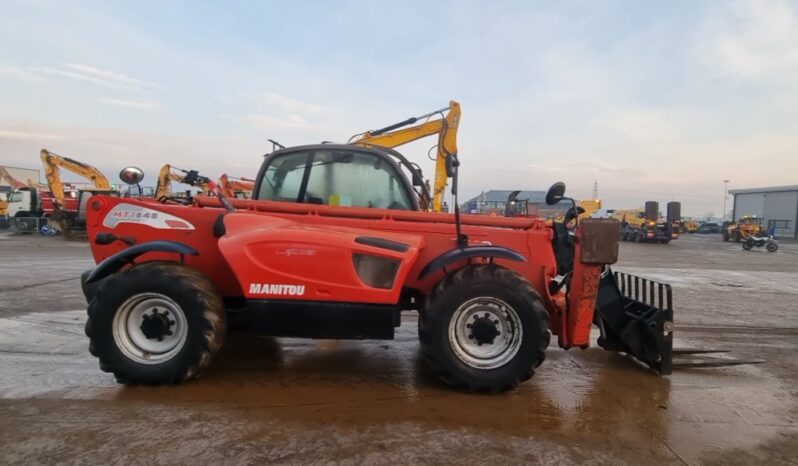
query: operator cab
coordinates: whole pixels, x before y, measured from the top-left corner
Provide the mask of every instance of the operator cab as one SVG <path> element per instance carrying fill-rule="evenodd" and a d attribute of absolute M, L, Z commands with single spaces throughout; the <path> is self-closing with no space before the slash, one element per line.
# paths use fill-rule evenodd
<path fill-rule="evenodd" d="M 339 206 L 377 208 L 399 210 L 419 210 L 419 197 L 423 197 L 426 191 L 419 170 L 394 150 L 381 150 L 350 145 L 321 144 L 283 149 L 267 155 L 258 175 L 252 199 Z M 412 184 L 402 171 L 402 167 L 411 172 Z M 414 191 L 414 185 L 419 187 L 421 191 Z"/>

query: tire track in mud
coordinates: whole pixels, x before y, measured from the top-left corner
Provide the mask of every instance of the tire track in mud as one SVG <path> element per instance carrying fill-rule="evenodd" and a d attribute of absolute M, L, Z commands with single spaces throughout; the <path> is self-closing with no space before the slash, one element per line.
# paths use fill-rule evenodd
<path fill-rule="evenodd" d="M 78 280 L 81 278 L 80 277 L 72 277 L 42 282 L 11 287 L 0 287 L 0 292 L 12 292 L 25 290 L 36 287 L 41 286 L 49 285 L 74 280 Z"/>

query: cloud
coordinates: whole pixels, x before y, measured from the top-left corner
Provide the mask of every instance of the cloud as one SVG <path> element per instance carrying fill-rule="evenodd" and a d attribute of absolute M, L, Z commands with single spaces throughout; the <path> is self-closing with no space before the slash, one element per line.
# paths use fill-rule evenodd
<path fill-rule="evenodd" d="M 304 118 L 295 114 L 284 117 L 278 117 L 262 114 L 246 114 L 237 116 L 223 116 L 223 118 L 231 118 L 241 120 L 253 127 L 257 129 L 263 129 L 267 130 L 280 129 L 309 128 L 313 126 Z"/>
<path fill-rule="evenodd" d="M 25 68 L 12 66 L 0 65 L 0 76 L 6 76 L 26 81 L 35 82 L 41 82 L 45 79 L 31 70 Z"/>
<path fill-rule="evenodd" d="M 679 133 L 667 120 L 665 112 L 655 109 L 630 107 L 625 108 L 608 109 L 593 120 L 597 126 L 612 129 L 625 139 L 631 141 L 644 141 L 648 142 L 659 141 L 670 141 L 678 139 Z"/>
<path fill-rule="evenodd" d="M 259 96 L 259 100 L 268 106 L 273 110 L 276 109 L 294 114 L 317 115 L 324 113 L 324 107 L 316 104 L 305 102 L 286 96 L 274 93 L 265 93 Z"/>
<path fill-rule="evenodd" d="M 140 110 L 155 110 L 163 108 L 159 104 L 149 101 L 139 101 L 119 99 L 109 98 L 102 98 L 101 101 L 108 104 L 122 107 Z"/>
<path fill-rule="evenodd" d="M 67 63 L 58 68 L 42 68 L 40 71 L 92 83 L 106 87 L 112 88 L 129 90 L 139 92 L 149 92 L 155 89 L 163 89 L 162 85 L 134 78 L 127 75 L 83 64 Z"/>
<path fill-rule="evenodd" d="M 732 8 L 718 10 L 707 20 L 703 30 L 707 43 L 702 45 L 701 52 L 705 52 L 726 72 L 743 79 L 768 78 L 785 72 L 798 73 L 798 16 L 791 4 L 783 0 L 745 0 L 734 3 Z"/>
<path fill-rule="evenodd" d="M 42 132 L 21 130 L 0 130 L 0 139 L 32 140 L 38 140 L 42 139 L 49 140 L 54 140 L 61 139 L 61 137 L 57 135 Z"/>

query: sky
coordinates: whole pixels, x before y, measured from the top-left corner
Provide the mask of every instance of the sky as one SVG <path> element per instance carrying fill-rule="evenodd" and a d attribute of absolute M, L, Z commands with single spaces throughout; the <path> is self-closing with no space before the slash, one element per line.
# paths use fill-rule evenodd
<path fill-rule="evenodd" d="M 798 2 L 773 0 L 573 1 L 290 1 L 74 1 L 66 2 L 5 0 L 0 18 L 0 165 L 38 168 L 40 147 L 95 165 L 112 179 L 124 165 L 140 165 L 153 186 L 158 168 L 166 162 L 214 177 L 223 174 L 254 177 L 272 138 L 288 146 L 329 141 L 344 142 L 352 135 L 460 102 L 463 114 L 458 136 L 458 154 L 461 161 L 460 201 L 490 189 L 544 190 L 555 181 L 565 181 L 571 197 L 590 198 L 595 183 L 606 208 L 640 208 L 645 200 L 681 201 L 683 215 L 721 214 L 726 179 L 729 189 L 798 184 Z M 399 148 L 432 178 L 435 164 L 426 157 L 435 141 L 432 137 Z"/>

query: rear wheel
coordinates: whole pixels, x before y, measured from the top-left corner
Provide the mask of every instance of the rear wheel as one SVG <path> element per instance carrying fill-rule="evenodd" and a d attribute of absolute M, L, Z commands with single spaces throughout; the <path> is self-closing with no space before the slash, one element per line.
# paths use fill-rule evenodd
<path fill-rule="evenodd" d="M 754 244 L 753 240 L 749 239 L 742 243 L 742 245 L 743 249 L 747 250 L 751 250 L 754 245 Z"/>
<path fill-rule="evenodd" d="M 221 297 L 211 282 L 199 272 L 187 266 L 164 262 L 153 262 L 139 265 L 110 277 L 100 287 L 89 305 L 85 332 L 90 339 L 90 352 L 99 359 L 101 370 L 113 373 L 121 384 L 169 384 L 185 381 L 195 377 L 208 366 L 222 345 L 226 329 L 226 315 Z"/>
<path fill-rule="evenodd" d="M 491 264 L 467 266 L 448 276 L 438 284 L 428 299 L 419 319 L 419 336 L 423 353 L 428 363 L 445 383 L 468 391 L 499 392 L 513 388 L 521 382 L 530 378 L 544 359 L 550 336 L 548 328 L 549 316 L 538 293 L 526 280 L 511 270 Z"/>

